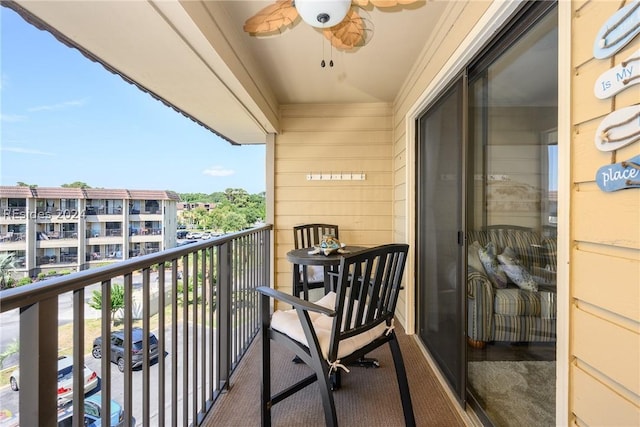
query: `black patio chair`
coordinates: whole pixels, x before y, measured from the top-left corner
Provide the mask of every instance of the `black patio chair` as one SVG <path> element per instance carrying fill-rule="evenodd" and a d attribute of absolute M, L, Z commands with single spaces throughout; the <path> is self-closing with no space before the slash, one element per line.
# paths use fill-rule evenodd
<path fill-rule="evenodd" d="M 311 248 L 320 244 L 324 235 L 332 235 L 339 240 L 339 229 L 338 225 L 314 223 L 294 226 L 294 249 Z M 293 265 L 293 272 L 294 276 L 293 285 L 293 294 L 297 296 L 303 295 L 305 300 L 309 300 L 309 290 L 312 289 L 324 288 L 324 269 L 320 266 L 305 266 Z"/>
<path fill-rule="evenodd" d="M 347 366 L 376 348 L 388 343 L 393 357 L 406 426 L 414 426 L 415 422 L 407 378 L 401 351 L 393 327 L 394 314 L 403 275 L 408 249 L 407 244 L 389 244 L 346 255 L 341 259 L 335 292 L 331 291 L 315 303 L 266 287 L 256 289 L 261 293 L 262 380 L 261 407 L 262 426 L 271 426 L 271 410 L 274 405 L 317 381 L 323 404 L 326 426 L 338 426 L 333 390 L 340 387 L 340 370 L 348 371 Z M 271 390 L 271 340 L 280 343 L 293 352 L 314 371 L 311 375 L 275 394 Z M 292 306 L 291 310 L 278 310 L 270 314 L 270 298 Z"/>

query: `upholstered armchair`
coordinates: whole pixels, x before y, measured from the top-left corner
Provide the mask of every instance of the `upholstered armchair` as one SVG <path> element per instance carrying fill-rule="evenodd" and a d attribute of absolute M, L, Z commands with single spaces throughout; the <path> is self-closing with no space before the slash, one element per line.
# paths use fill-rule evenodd
<path fill-rule="evenodd" d="M 556 287 L 555 272 L 557 263 L 555 238 L 545 237 L 528 229 L 510 226 L 496 226 L 480 231 L 468 232 L 467 316 L 467 328 L 468 340 L 471 345 L 479 347 L 490 341 L 523 342 L 552 342 L 556 340 Z"/>

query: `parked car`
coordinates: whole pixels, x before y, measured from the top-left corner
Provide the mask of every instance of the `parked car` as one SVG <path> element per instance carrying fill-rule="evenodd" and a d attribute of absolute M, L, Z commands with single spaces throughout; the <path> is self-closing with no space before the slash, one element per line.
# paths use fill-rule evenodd
<path fill-rule="evenodd" d="M 110 341 L 110 362 L 116 363 L 120 372 L 124 372 L 125 368 L 124 347 L 124 342 L 125 334 L 124 330 L 119 330 L 111 332 Z M 142 328 L 136 327 L 131 330 L 132 335 L 131 350 L 132 352 L 131 359 L 132 369 L 141 366 L 143 362 L 143 332 Z M 149 357 L 151 361 L 158 358 L 158 341 L 156 336 L 150 332 L 149 335 Z M 102 337 L 98 337 L 94 340 L 92 354 L 94 358 L 98 359 L 102 357 Z"/>
<path fill-rule="evenodd" d="M 65 402 L 71 400 L 73 393 L 72 387 L 73 385 L 73 361 L 71 357 L 65 356 L 61 356 L 58 360 L 58 402 Z M 85 394 L 89 393 L 97 387 L 99 383 L 99 378 L 96 372 L 90 369 L 85 364 L 84 371 Z M 12 390 L 17 391 L 19 390 L 19 383 L 20 373 L 18 368 L 12 372 L 9 381 Z"/>
<path fill-rule="evenodd" d="M 79 424 L 87 427 L 101 427 L 101 415 L 102 411 L 101 404 L 101 396 L 99 393 L 94 395 L 86 397 L 84 403 L 84 423 Z M 110 427 L 119 427 L 124 425 L 125 415 L 122 405 L 111 399 L 110 406 L 111 411 L 110 418 Z M 58 409 L 58 427 L 71 427 L 73 424 L 73 407 L 72 402 L 70 402 Z M 135 420 L 132 416 L 131 425 L 135 427 Z"/>
<path fill-rule="evenodd" d="M 177 239 L 185 239 L 189 233 L 185 230 L 178 230 L 176 234 Z"/>

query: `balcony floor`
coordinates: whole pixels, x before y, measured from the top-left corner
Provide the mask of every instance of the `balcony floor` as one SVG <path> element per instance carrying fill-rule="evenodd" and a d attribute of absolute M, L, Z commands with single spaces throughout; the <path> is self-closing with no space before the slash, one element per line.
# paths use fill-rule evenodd
<path fill-rule="evenodd" d="M 404 425 L 404 421 L 391 354 L 388 344 L 369 354 L 380 362 L 380 368 L 349 367 L 350 373 L 343 373 L 341 389 L 334 393 L 339 424 L 345 426 L 395 427 Z M 407 336 L 400 327 L 396 328 L 409 381 L 417 426 L 464 426 L 465 424 L 426 361 L 413 337 Z M 203 425 L 208 426 L 235 426 L 240 427 L 260 425 L 260 339 L 258 336 L 230 379 L 231 389 L 219 398 Z M 272 411 L 272 422 L 274 426 L 324 426 L 324 418 L 320 395 L 315 383 L 295 395 L 275 405 Z M 274 390 L 280 390 L 284 384 L 289 385 L 312 372 L 303 364 L 293 364 L 291 352 L 272 342 L 272 372 L 276 374 L 272 380 Z"/>

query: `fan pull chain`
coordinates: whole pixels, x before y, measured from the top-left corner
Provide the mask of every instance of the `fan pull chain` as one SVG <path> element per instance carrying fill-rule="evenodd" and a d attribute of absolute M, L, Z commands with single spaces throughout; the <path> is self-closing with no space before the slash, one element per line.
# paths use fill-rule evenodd
<path fill-rule="evenodd" d="M 325 63 L 325 58 L 324 60 L 325 52 L 325 47 L 324 38 L 323 36 L 322 43 L 322 56 L 321 67 L 324 68 L 326 64 Z"/>
<path fill-rule="evenodd" d="M 325 68 L 326 64 L 324 57 L 325 57 L 325 37 L 323 37 L 322 44 L 322 59 L 320 64 L 322 68 Z M 331 42 L 330 51 L 330 56 L 329 67 L 333 68 L 334 64 L 332 57 L 333 55 L 333 45 Z"/>
<path fill-rule="evenodd" d="M 332 67 L 333 67 L 334 64 L 332 59 L 333 51 L 333 43 L 331 43 L 330 52 L 330 59 L 329 66 Z"/>

